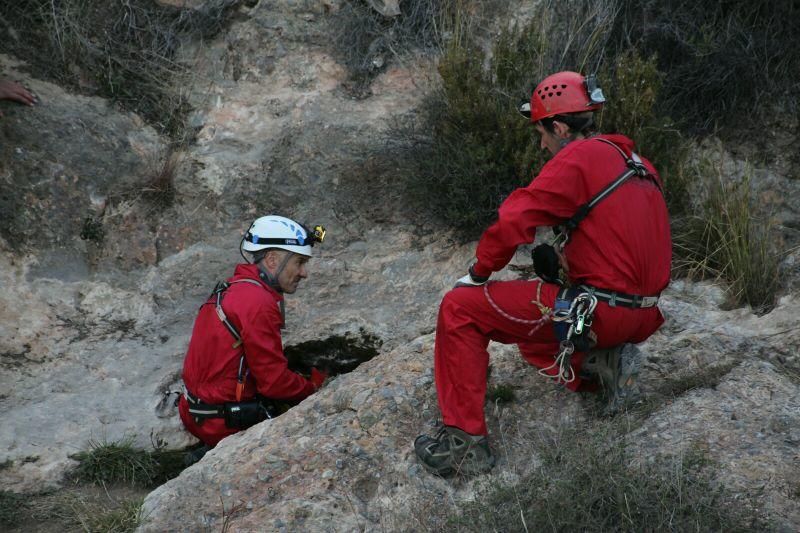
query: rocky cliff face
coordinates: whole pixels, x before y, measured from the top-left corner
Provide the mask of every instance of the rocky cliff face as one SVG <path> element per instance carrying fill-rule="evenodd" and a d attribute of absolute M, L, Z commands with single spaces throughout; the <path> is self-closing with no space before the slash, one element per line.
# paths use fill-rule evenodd
<path fill-rule="evenodd" d="M 337 379 L 291 412 L 224 441 L 197 464 L 149 495 L 145 503 L 145 531 L 193 531 L 218 528 L 227 517 L 235 531 L 283 531 L 424 530 L 432 525 L 424 515 L 437 516 L 431 509 L 470 499 L 475 487 L 488 482 L 484 478 L 458 485 L 429 475 L 416 463 L 411 444 L 418 433 L 432 428 L 438 414 L 432 373 L 433 336 L 425 334 Z M 642 388 L 653 398 L 669 380 L 717 369 L 725 369 L 714 388 L 700 388 L 674 398 L 665 398 L 646 421 L 632 421 L 631 439 L 643 462 L 659 454 L 678 456 L 693 446 L 702 446 L 719 465 L 718 482 L 744 492 L 764 489 L 764 503 L 786 529 L 800 524 L 796 502 L 788 495 L 797 480 L 798 446 L 800 442 L 800 385 L 784 372 L 786 363 L 797 369 L 796 354 L 781 362 L 780 353 L 795 353 L 800 345 L 799 332 L 785 333 L 799 307 L 796 299 L 786 299 L 770 317 L 759 318 L 739 311 L 719 312 L 709 296 L 677 289 L 671 290 L 663 305 L 668 315 L 667 327 L 641 346 L 648 360 Z M 491 344 L 491 384 L 508 384 L 517 390 L 517 398 L 507 407 L 486 406 L 486 414 L 500 460 L 491 477 L 498 481 L 519 478 L 538 465 L 538 450 L 527 447 L 531 433 L 555 433 L 567 426 L 577 426 L 593 418 L 591 401 L 562 390 L 540 376 L 518 356 L 515 347 Z M 701 329 L 694 314 L 706 313 Z"/>
<path fill-rule="evenodd" d="M 60 483 L 60 475 L 74 463 L 67 455 L 86 448 L 88 441 L 115 441 L 130 435 L 138 446 L 149 447 L 152 439 L 178 448 L 192 442 L 172 413 L 154 412 L 164 391 L 176 385 L 196 309 L 217 281 L 228 276 L 237 260 L 240 234 L 256 216 L 276 212 L 329 227 L 329 237 L 312 264 L 312 278 L 289 303 L 286 345 L 363 329 L 392 347 L 431 329 L 437 300 L 453 275 L 467 265 L 472 248 L 452 244 L 447 236 L 432 236 L 423 222 L 402 215 L 398 190 L 386 169 L 375 170 L 368 156 L 379 143 L 388 118 L 413 108 L 431 71 L 426 60 L 388 70 L 374 82 L 370 100 L 354 100 L 340 86 L 347 74 L 327 52 L 326 6 L 317 2 L 261 3 L 243 24 L 235 24 L 224 38 L 184 52 L 197 60 L 196 112 L 191 119 L 198 140 L 187 150 L 171 153 L 165 140 L 135 117 L 100 99 L 72 96 L 50 83 L 29 81 L 42 103 L 32 110 L 7 106 L 2 124 L 3 176 L 2 330 L 0 395 L 7 429 L 0 438 L 0 473 L 6 486 L 20 492 Z M 25 78 L 24 66 L 3 57 L 6 74 Z M 157 191 L 163 172 L 170 172 L 169 190 Z"/>
<path fill-rule="evenodd" d="M 433 426 L 437 413 L 432 377 L 432 334 L 438 301 L 468 264 L 475 247 L 456 244 L 405 208 L 391 168 L 372 157 L 389 119 L 414 110 L 435 72 L 424 57 L 391 65 L 371 83 L 369 98 L 355 99 L 345 87 L 349 75 L 332 53 L 327 19 L 338 1 L 264 1 L 241 9 L 236 22 L 215 41 L 187 45 L 182 54 L 196 63 L 191 122 L 197 142 L 178 151 L 138 118 L 96 98 L 77 97 L 41 80 L 29 81 L 43 103 L 35 109 L 4 107 L 0 128 L 2 211 L 0 265 L 0 406 L 4 430 L 0 435 L 0 481 L 17 493 L 59 484 L 74 452 L 86 449 L 88 441 L 117 441 L 128 435 L 142 448 L 160 440 L 177 449 L 192 442 L 172 411 L 161 403 L 163 391 L 175 388 L 196 309 L 214 285 L 237 263 L 240 234 L 254 217 L 272 211 L 329 227 L 329 237 L 312 264 L 312 277 L 288 303 L 287 345 L 363 329 L 384 341 L 380 356 L 339 378 L 286 414 L 225 440 L 201 462 L 149 495 L 143 531 L 220 529 L 225 521 L 242 531 L 425 529 L 424 510 L 471 498 L 478 481 L 455 485 L 426 475 L 411 457 L 412 438 Z M 721 311 L 722 298 L 712 286 L 678 283 L 663 300 L 668 324 L 642 347 L 647 358 L 642 388 L 654 402 L 651 414 L 633 424 L 629 435 L 644 459 L 657 452 L 672 454 L 699 444 L 721 465 L 717 480 L 743 493 L 762 491 L 760 501 L 788 531 L 800 527 L 797 505 L 800 393 L 796 294 L 787 296 L 771 314 L 759 318 L 746 310 Z M 502 461 L 489 480 L 514 480 L 538 462 L 525 436 L 595 419 L 591 400 L 563 392 L 524 363 L 513 347 L 492 345 L 492 382 L 515 386 L 517 400 L 504 407 L 487 405 L 491 433 Z M 25 78 L 24 66 L 3 56 L 4 71 Z M 797 188 L 776 170 L 767 180 L 790 192 Z M 699 374 L 715 376 L 694 386 L 679 386 Z M 376 10 L 391 11 L 394 2 L 374 2 Z M 795 208 L 786 207 L 784 221 L 797 221 Z M 796 269 L 796 254 L 787 259 L 787 267 Z"/>

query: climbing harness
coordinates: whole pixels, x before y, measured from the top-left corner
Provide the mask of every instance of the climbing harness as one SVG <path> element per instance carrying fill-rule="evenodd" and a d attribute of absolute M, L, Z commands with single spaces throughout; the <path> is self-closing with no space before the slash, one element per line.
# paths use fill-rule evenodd
<path fill-rule="evenodd" d="M 232 349 L 238 349 L 242 344 L 241 336 L 237 329 L 228 319 L 222 306 L 222 299 L 225 292 L 232 284 L 246 282 L 261 287 L 261 284 L 252 279 L 242 279 L 230 282 L 224 281 L 218 283 L 212 293 L 215 297 L 215 309 L 218 317 L 225 327 L 231 334 L 236 341 L 232 344 Z M 239 366 L 237 376 L 236 397 L 236 401 L 240 403 L 244 387 L 245 382 L 250 370 L 246 366 L 244 349 L 240 356 Z"/>
<path fill-rule="evenodd" d="M 586 352 L 596 343 L 596 339 L 591 330 L 593 314 L 597 304 L 597 298 L 589 292 L 580 287 L 561 289 L 555 301 L 555 307 L 552 314 L 552 320 L 556 337 L 559 342 L 559 351 L 552 365 L 537 371 L 543 376 L 554 378 L 557 382 L 570 383 L 574 381 L 576 377 L 575 373 L 571 366 L 571 357 L 575 351 Z M 555 375 L 548 373 L 556 368 Z"/>
<path fill-rule="evenodd" d="M 244 350 L 242 350 L 239 361 L 235 394 L 236 402 L 230 402 L 223 404 L 207 404 L 187 390 L 185 396 L 189 404 L 189 412 L 198 424 L 209 418 L 223 418 L 227 427 L 231 429 L 245 429 L 265 419 L 272 418 L 281 412 L 273 402 L 260 396 L 250 401 L 242 401 L 245 384 L 249 373 L 246 363 Z M 241 335 L 237 329 L 230 321 L 224 311 L 222 304 L 224 294 L 231 285 L 238 283 L 248 283 L 262 287 L 257 280 L 245 278 L 228 282 L 223 280 L 217 284 L 212 292 L 217 316 L 234 339 L 232 349 L 239 349 L 243 343 Z"/>
<path fill-rule="evenodd" d="M 222 404 L 207 404 L 186 389 L 185 394 L 188 404 L 188 411 L 198 425 L 202 424 L 204 420 L 212 418 L 223 418 L 228 429 L 246 429 L 264 420 L 273 418 L 282 412 L 280 406 L 275 402 L 260 396 L 253 400 L 241 402 L 229 402 Z"/>
<path fill-rule="evenodd" d="M 661 191 L 661 186 L 658 182 L 650 173 L 638 155 L 632 152 L 629 158 L 622 149 L 614 143 L 606 139 L 597 137 L 593 139 L 613 147 L 619 153 L 626 163 L 626 170 L 589 200 L 578 208 L 572 216 L 562 224 L 553 228 L 557 236 L 554 244 L 562 249 L 569 239 L 569 234 L 577 228 L 595 206 L 617 189 L 631 177 L 649 178 Z"/>

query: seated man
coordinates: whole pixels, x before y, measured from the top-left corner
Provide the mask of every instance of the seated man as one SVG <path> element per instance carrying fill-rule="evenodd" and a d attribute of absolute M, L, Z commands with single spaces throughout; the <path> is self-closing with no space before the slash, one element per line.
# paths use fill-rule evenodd
<path fill-rule="evenodd" d="M 490 340 L 518 344 L 525 359 L 572 390 L 583 388 L 587 375 L 581 365 L 589 348 L 606 349 L 605 355 L 590 362 L 597 374 L 603 375 L 608 395 L 618 398 L 624 397 L 637 369 L 636 363 L 621 359 L 636 350 L 608 350 L 626 343 L 640 343 L 654 333 L 664 320 L 657 306 L 658 295 L 669 284 L 671 247 L 669 220 L 659 178 L 653 166 L 633 153 L 633 141 L 621 135 L 594 135 L 593 114 L 605 101 L 594 80 L 573 72 L 561 72 L 543 79 L 521 111 L 529 117 L 539 135 L 541 147 L 553 155 L 530 184 L 513 192 L 500 206 L 497 221 L 483 233 L 476 250 L 477 261 L 444 298 L 439 309 L 435 346 L 435 381 L 444 425 L 434 437 L 422 435 L 415 440 L 415 451 L 425 468 L 437 474 L 483 472 L 495 464 L 487 440 L 484 406 L 489 358 L 486 348 Z M 540 279 L 486 283 L 492 273 L 501 270 L 513 256 L 518 245 L 534 242 L 537 226 L 563 226 L 557 251 L 551 248 L 544 261 L 534 260 Z M 557 273 L 559 263 L 567 272 L 569 286 L 562 286 Z"/>
<path fill-rule="evenodd" d="M 240 242 L 240 253 L 249 252 L 253 263 L 237 265 L 232 277 L 217 286 L 211 296 L 200 308 L 184 363 L 183 376 L 186 392 L 179 400 L 179 413 L 184 426 L 205 444 L 188 462 L 195 460 L 225 437 L 276 415 L 274 401 L 297 403 L 313 393 L 322 385 L 326 375 L 313 368 L 310 380 L 289 370 L 282 348 L 281 329 L 284 325 L 284 309 L 283 294 L 293 294 L 307 274 L 307 263 L 312 254 L 312 246 L 324 238 L 324 229 L 318 225 L 312 233 L 296 222 L 280 216 L 270 215 L 256 219 Z"/>

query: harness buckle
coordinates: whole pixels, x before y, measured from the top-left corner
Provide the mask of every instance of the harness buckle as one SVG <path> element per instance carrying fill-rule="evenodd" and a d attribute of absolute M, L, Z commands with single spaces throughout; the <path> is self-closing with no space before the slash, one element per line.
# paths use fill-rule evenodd
<path fill-rule="evenodd" d="M 653 307 L 657 305 L 659 300 L 659 296 L 645 296 L 647 297 L 642 297 L 640 306 L 641 305 L 642 308 L 646 308 Z"/>

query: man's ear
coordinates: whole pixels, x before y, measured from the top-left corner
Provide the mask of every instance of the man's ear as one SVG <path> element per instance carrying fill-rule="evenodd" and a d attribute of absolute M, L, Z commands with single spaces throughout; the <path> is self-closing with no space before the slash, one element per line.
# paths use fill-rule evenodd
<path fill-rule="evenodd" d="M 278 260 L 277 253 L 273 250 L 269 250 L 265 255 L 262 261 L 265 268 L 270 271 L 274 271 L 278 265 Z"/>
<path fill-rule="evenodd" d="M 569 138 L 571 134 L 571 130 L 565 123 L 558 121 L 553 121 L 553 129 L 557 137 L 564 139 Z"/>

